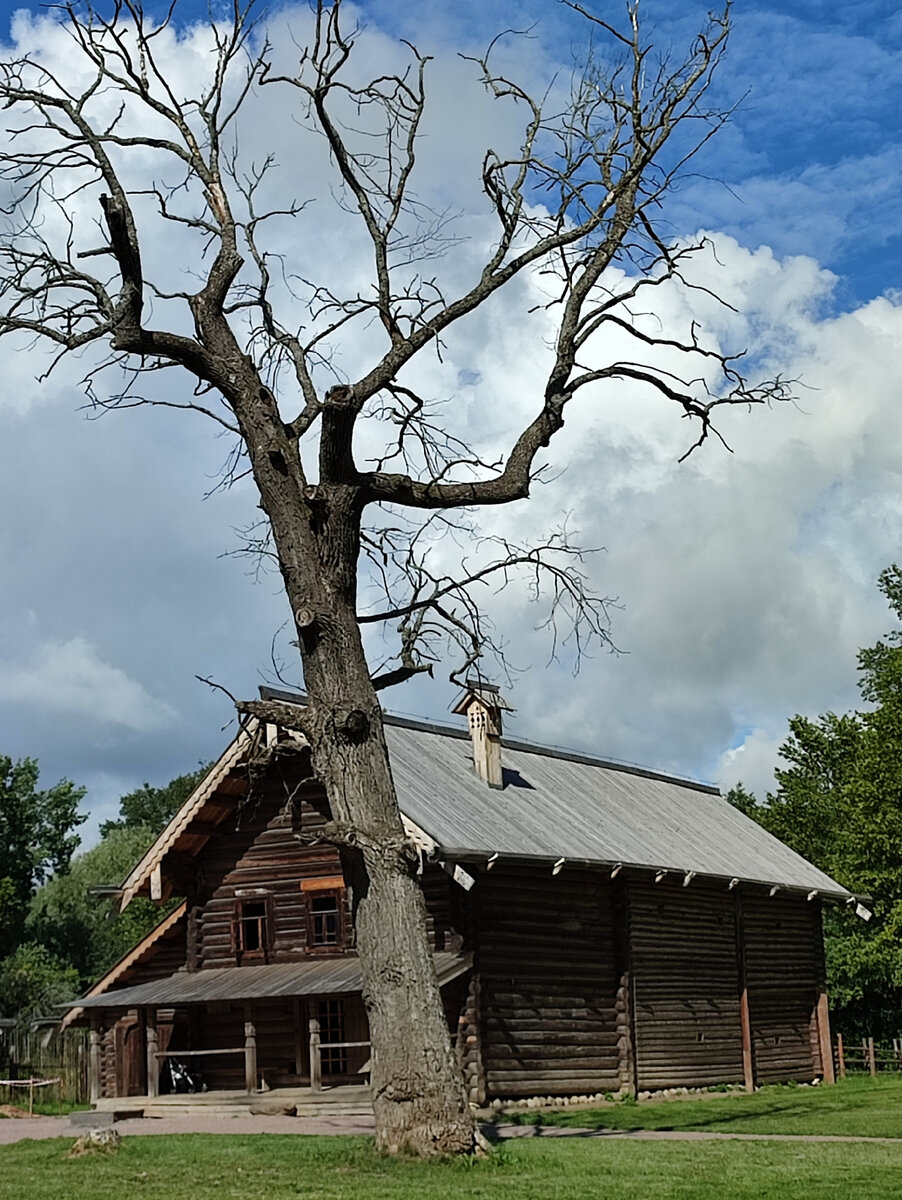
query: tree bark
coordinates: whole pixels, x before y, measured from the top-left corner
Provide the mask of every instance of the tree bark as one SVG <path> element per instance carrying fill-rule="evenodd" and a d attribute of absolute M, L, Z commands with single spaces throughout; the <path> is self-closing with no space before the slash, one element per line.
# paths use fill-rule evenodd
<path fill-rule="evenodd" d="M 269 518 L 287 593 L 294 615 L 309 701 L 301 722 L 310 742 L 314 769 L 325 788 L 352 903 L 372 1044 L 372 1083 L 377 1145 L 390 1153 L 447 1154 L 472 1152 L 476 1147 L 476 1128 L 444 1013 L 427 933 L 425 906 L 416 876 L 417 858 L 404 833 L 392 779 L 380 708 L 371 680 L 356 615 L 356 583 L 362 505 L 353 482 L 306 485 L 295 443 L 283 428 L 273 396 L 256 381 L 233 403 L 249 452 L 263 508 Z"/>

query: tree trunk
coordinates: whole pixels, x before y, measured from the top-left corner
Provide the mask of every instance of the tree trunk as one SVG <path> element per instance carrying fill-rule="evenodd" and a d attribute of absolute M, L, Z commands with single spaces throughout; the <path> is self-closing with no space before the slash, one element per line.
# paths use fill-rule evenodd
<path fill-rule="evenodd" d="M 427 931 L 425 905 L 416 875 L 417 857 L 404 835 L 389 765 L 380 708 L 369 679 L 355 621 L 336 644 L 324 638 L 313 654 L 305 656 L 305 672 L 312 699 L 309 724 L 314 770 L 325 786 L 350 891 L 372 1041 L 372 1081 L 377 1144 L 392 1154 L 407 1149 L 423 1154 L 471 1152 L 474 1148 L 474 1125 L 441 1000 Z"/>
<path fill-rule="evenodd" d="M 264 511 L 269 517 L 287 594 L 295 619 L 309 702 L 302 722 L 311 746 L 314 770 L 325 788 L 352 902 L 372 1043 L 372 1078 L 377 1145 L 391 1153 L 408 1150 L 421 1154 L 469 1153 L 475 1149 L 477 1134 L 443 1009 L 426 924 L 425 904 L 416 876 L 417 858 L 404 835 L 385 743 L 381 709 L 371 682 L 356 616 L 356 587 L 361 515 L 351 467 L 349 482 L 306 485 L 295 444 L 286 436 L 272 394 L 258 384 L 234 404 L 250 456 Z"/>

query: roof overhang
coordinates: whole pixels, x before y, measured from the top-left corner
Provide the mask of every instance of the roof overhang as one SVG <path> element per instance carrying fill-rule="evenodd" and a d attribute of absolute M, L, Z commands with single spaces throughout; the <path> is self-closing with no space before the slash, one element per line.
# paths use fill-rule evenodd
<path fill-rule="evenodd" d="M 174 1007 L 215 1002 L 361 993 L 363 986 L 363 977 L 357 957 L 306 959 L 302 962 L 199 970 L 194 972 L 180 971 L 166 978 L 86 997 L 78 1001 L 80 1009 L 126 1009 L 141 1007 Z M 473 956 L 439 952 L 434 957 L 439 984 L 444 985 L 472 968 Z"/>

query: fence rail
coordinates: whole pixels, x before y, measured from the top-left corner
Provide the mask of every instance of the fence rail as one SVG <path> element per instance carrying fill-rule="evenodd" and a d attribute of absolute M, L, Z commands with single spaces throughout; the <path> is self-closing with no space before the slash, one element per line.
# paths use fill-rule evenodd
<path fill-rule="evenodd" d="M 878 1044 L 873 1037 L 866 1037 L 859 1040 L 845 1041 L 842 1034 L 838 1034 L 834 1044 L 834 1059 L 837 1077 L 844 1078 L 851 1071 L 866 1071 L 874 1078 L 880 1071 L 902 1071 L 902 1037 L 893 1038 L 891 1046 Z"/>

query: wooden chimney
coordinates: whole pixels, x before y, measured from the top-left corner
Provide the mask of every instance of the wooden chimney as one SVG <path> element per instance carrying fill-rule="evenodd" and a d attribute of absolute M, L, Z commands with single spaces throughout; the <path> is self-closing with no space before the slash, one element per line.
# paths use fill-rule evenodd
<path fill-rule="evenodd" d="M 497 686 L 481 681 L 467 680 L 464 691 L 453 706 L 453 712 L 467 717 L 471 739 L 474 765 L 477 773 L 491 788 L 503 788 L 502 760 L 501 755 L 502 711 L 514 712 L 513 708 L 503 699 Z"/>

